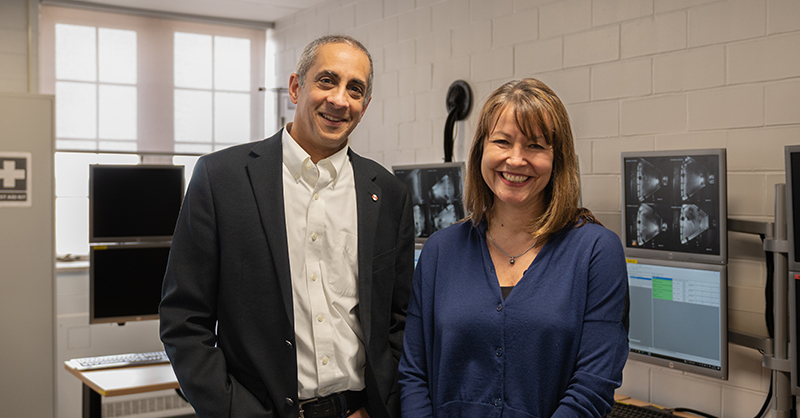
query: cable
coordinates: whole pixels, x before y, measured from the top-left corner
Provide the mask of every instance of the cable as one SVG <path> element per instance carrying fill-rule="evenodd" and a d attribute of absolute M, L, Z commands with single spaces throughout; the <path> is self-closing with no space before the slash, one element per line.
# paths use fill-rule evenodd
<path fill-rule="evenodd" d="M 768 334 L 770 338 L 774 338 L 774 291 L 773 287 L 774 261 L 773 253 L 770 251 L 765 251 L 766 266 L 767 270 L 765 290 L 765 318 Z M 762 241 L 762 246 L 763 248 L 765 237 L 763 234 L 759 234 Z"/>
<path fill-rule="evenodd" d="M 771 402 L 773 393 L 773 380 L 771 375 L 770 380 L 770 384 L 766 399 L 761 409 L 754 418 L 761 418 L 766 412 Z"/>

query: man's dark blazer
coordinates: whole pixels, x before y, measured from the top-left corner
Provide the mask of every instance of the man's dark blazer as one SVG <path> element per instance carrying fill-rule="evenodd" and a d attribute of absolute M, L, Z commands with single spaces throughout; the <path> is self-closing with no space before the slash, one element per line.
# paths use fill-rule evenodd
<path fill-rule="evenodd" d="M 199 158 L 178 219 L 164 283 L 160 314 L 161 337 L 183 391 L 200 417 L 297 417 L 299 412 L 292 292 L 283 200 L 281 131 L 266 140 L 233 147 Z M 399 390 L 396 373 L 401 352 L 404 326 L 413 270 L 413 225 L 410 195 L 404 185 L 381 166 L 350 151 L 348 155 L 354 171 L 357 204 L 359 314 L 366 353 L 365 383 L 368 397 L 367 411 L 371 418 L 399 418 Z"/>

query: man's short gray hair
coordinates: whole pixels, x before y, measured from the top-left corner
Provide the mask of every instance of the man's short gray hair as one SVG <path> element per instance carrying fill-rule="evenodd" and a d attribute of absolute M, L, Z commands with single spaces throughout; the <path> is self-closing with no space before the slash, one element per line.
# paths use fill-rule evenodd
<path fill-rule="evenodd" d="M 365 95 L 363 101 L 365 105 L 372 95 L 374 73 L 373 68 L 373 61 L 371 55 L 364 45 L 354 38 L 347 35 L 337 35 L 325 35 L 314 40 L 305 47 L 301 55 L 296 68 L 296 72 L 299 84 L 303 88 L 308 71 L 316 59 L 319 47 L 327 44 L 338 43 L 344 43 L 356 48 L 363 52 L 368 58 L 370 66 Z"/>

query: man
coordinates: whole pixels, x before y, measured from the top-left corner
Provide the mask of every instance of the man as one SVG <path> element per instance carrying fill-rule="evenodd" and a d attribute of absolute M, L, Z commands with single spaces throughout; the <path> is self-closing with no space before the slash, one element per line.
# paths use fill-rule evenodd
<path fill-rule="evenodd" d="M 403 184 L 375 162 L 360 157 L 348 149 L 348 137 L 363 116 L 371 98 L 372 58 L 357 40 L 344 36 L 324 36 L 307 46 L 290 81 L 289 96 L 297 106 L 294 121 L 272 137 L 254 144 L 244 144 L 201 157 L 197 163 L 176 228 L 161 301 L 161 336 L 183 391 L 200 417 L 399 417 L 399 389 L 396 377 L 413 268 L 413 226 L 410 195 Z"/>

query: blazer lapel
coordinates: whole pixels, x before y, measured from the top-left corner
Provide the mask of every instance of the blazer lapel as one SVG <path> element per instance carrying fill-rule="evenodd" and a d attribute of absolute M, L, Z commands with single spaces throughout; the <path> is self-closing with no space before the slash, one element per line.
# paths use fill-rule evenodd
<path fill-rule="evenodd" d="M 288 319 L 294 325 L 291 274 L 290 270 L 283 195 L 282 168 L 282 149 L 281 140 L 283 129 L 273 136 L 259 143 L 251 149 L 250 154 L 251 158 L 246 165 L 251 185 L 256 201 L 271 254 L 273 258 L 284 305 Z"/>
<path fill-rule="evenodd" d="M 378 223 L 378 216 L 382 202 L 381 197 L 381 189 L 374 182 L 377 174 L 365 164 L 362 158 L 350 150 L 349 155 L 353 167 L 356 193 L 358 240 L 358 268 L 359 310 L 365 346 L 369 347 L 371 329 L 372 293 L 372 261 L 374 254 L 374 244 Z"/>

